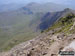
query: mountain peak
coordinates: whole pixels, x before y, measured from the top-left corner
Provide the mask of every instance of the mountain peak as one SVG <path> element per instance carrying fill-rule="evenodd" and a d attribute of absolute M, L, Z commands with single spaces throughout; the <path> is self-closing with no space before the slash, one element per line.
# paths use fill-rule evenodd
<path fill-rule="evenodd" d="M 32 2 L 30 3 L 26 6 L 30 6 L 38 4 L 37 5 L 40 3 Z"/>
<path fill-rule="evenodd" d="M 75 14 L 75 10 L 69 9 L 71 8 L 66 8 L 66 10 L 65 8 L 63 12 L 67 13 L 71 13 Z"/>
<path fill-rule="evenodd" d="M 64 11 L 71 11 L 73 10 L 69 8 L 65 8 L 67 9 L 64 9 Z"/>

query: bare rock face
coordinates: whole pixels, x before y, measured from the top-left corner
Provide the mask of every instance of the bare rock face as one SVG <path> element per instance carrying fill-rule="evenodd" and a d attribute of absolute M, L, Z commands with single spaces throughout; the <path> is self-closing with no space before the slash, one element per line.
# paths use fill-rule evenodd
<path fill-rule="evenodd" d="M 44 34 L 41 35 L 36 37 L 37 38 L 35 38 L 24 43 L 18 45 L 13 48 L 8 52 L 0 54 L 0 56 L 57 56 L 59 51 L 61 50 L 66 46 L 73 40 L 70 39 L 73 39 L 75 35 L 67 36 L 65 34 L 61 33 L 62 34 L 49 35 L 49 32 L 48 35 Z M 63 40 L 62 41 L 62 39 L 63 39 Z"/>
<path fill-rule="evenodd" d="M 59 33 L 61 34 L 56 37 L 60 40 L 63 40 L 65 36 L 65 34 L 63 33 Z"/>

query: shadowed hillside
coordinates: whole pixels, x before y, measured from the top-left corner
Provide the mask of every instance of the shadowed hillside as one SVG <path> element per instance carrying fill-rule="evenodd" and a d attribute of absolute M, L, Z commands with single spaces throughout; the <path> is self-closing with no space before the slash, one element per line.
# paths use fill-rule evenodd
<path fill-rule="evenodd" d="M 65 11 L 53 12 L 54 13 L 49 12 L 44 15 L 41 20 L 41 22 L 38 27 L 39 29 L 43 30 L 47 29 L 51 26 L 58 20 L 62 17 L 63 17 L 70 13 L 74 13 L 75 15 L 75 11 L 72 10 L 68 8 L 66 9 L 63 10 Z"/>
<path fill-rule="evenodd" d="M 72 12 L 74 13 L 74 11 L 70 9 L 65 9 L 64 11 L 54 12 L 42 12 L 34 13 L 31 11 L 27 9 L 22 9 L 18 10 L 9 12 L 0 13 L 0 29 L 1 27 L 0 36 L 0 44 L 1 46 L 0 45 L 1 48 L 0 49 L 3 50 L 8 50 L 12 48 L 14 46 L 22 42 L 29 40 L 33 38 L 37 35 L 41 33 L 40 32 L 47 29 L 51 26 L 57 21 L 60 19 L 58 18 L 60 18 L 67 15 L 68 14 Z M 3 42 L 3 45 L 1 45 L 2 44 Z"/>
<path fill-rule="evenodd" d="M 10 50 L 9 52 L 1 53 L 0 55 L 3 56 L 18 56 L 16 55 L 21 56 L 57 56 L 61 55 L 59 56 L 63 55 L 58 52 L 63 51 L 67 51 L 65 50 L 71 51 L 75 51 L 75 46 L 74 48 L 75 44 L 74 46 L 75 40 L 75 16 L 74 11 L 67 9 L 64 10 L 69 10 L 69 13 L 63 15 L 66 15 L 64 16 L 63 16 L 53 24 L 51 24 L 53 25 L 42 32 L 35 38 L 33 38 L 33 39 L 26 42 L 20 43 L 22 44 L 17 45 Z M 48 12 L 47 16 L 49 14 Z"/>

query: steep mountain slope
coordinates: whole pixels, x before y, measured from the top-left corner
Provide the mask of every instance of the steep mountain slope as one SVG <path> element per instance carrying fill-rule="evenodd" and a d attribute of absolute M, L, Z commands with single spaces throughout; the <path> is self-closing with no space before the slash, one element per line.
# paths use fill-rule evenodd
<path fill-rule="evenodd" d="M 1 30 L 0 35 L 0 49 L 4 50 L 8 50 L 14 46 L 15 45 L 20 43 L 31 39 L 37 35 L 41 33 L 40 32 L 43 30 L 46 30 L 47 29 L 51 26 L 60 18 L 67 15 L 68 14 L 72 12 L 74 13 L 74 11 L 70 9 L 65 9 L 64 11 L 54 12 L 42 12 L 34 13 L 30 10 L 27 9 L 23 10 L 25 9 L 21 9 L 19 10 L 8 12 L 0 13 L 0 26 Z M 3 46 L 2 44 L 3 42 Z M 5 41 L 2 41 L 3 40 Z"/>
<path fill-rule="evenodd" d="M 0 49 L 3 49 L 1 50 L 5 49 L 5 50 L 9 49 L 15 45 L 21 42 L 31 39 L 39 33 L 35 31 L 36 28 L 34 24 L 33 28 L 34 27 L 33 29 L 32 26 L 30 28 L 29 24 L 30 26 L 30 21 L 34 19 L 35 18 L 36 19 L 37 18 L 35 14 L 33 15 L 34 14 L 30 14 L 26 13 L 28 14 L 22 13 L 25 11 L 11 11 L 13 12 L 0 13 L 0 27 L 2 31 L 0 33 Z M 12 45 L 9 43 L 13 43 L 11 42 L 14 42 Z M 17 40 L 17 42 L 16 42 L 13 41 Z M 2 44 L 4 45 L 1 45 Z"/>
<path fill-rule="evenodd" d="M 66 9 L 62 10 L 64 11 L 55 12 L 51 13 L 51 12 L 46 13 L 41 20 L 41 22 L 38 27 L 39 29 L 43 30 L 47 29 L 51 26 L 58 20 L 59 20 L 59 18 L 63 17 L 70 13 L 71 13 L 75 14 L 75 11 L 72 10 L 68 8 Z"/>
<path fill-rule="evenodd" d="M 46 30 L 41 34 L 35 38 L 31 40 L 28 41 L 16 46 L 9 51 L 10 52 L 2 53 L 0 55 L 3 56 L 18 56 L 16 55 L 21 56 L 56 56 L 60 55 L 60 56 L 62 55 L 58 53 L 64 49 L 68 51 L 75 51 L 75 45 L 73 45 L 75 42 L 75 30 L 74 32 L 75 28 L 75 14 L 72 12 L 71 12 L 69 13 L 64 16 L 60 18 L 58 18 L 60 19 L 51 26 L 53 27 L 51 27 Z M 72 44 L 70 45 L 72 46 L 69 45 L 72 41 L 74 43 Z M 65 49 L 66 46 L 71 46 L 69 47 L 68 47 Z"/>
<path fill-rule="evenodd" d="M 75 22 L 75 12 L 71 10 L 70 11 L 70 12 L 63 17 L 62 17 L 49 28 L 48 27 L 47 31 L 51 30 L 55 30 L 55 33 L 59 33 L 62 32 L 70 34 L 72 33 L 73 35 L 74 31 L 73 31 L 75 28 L 74 29 L 75 24 L 74 26 Z"/>

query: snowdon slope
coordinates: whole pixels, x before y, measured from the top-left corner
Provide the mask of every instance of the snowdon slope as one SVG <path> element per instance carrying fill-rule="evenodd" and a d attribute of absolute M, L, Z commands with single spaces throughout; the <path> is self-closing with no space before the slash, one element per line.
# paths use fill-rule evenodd
<path fill-rule="evenodd" d="M 59 54 L 59 51 L 75 51 L 75 45 L 73 45 L 75 42 L 75 14 L 73 10 L 66 9 L 66 11 L 69 10 L 67 14 L 66 13 L 64 17 L 63 15 L 60 19 L 59 17 L 59 20 L 54 23 L 51 27 L 46 30 L 41 34 L 35 38 L 29 41 L 28 41 L 16 46 L 10 50 L 10 51 L 5 53 L 1 53 L 1 56 L 61 56 L 63 55 Z"/>
<path fill-rule="evenodd" d="M 19 9 L 19 10 L 8 12 L 0 13 L 0 49 L 3 50 L 9 50 L 11 48 L 15 45 L 21 43 L 19 42 L 23 42 L 31 39 L 37 35 L 40 34 L 40 31 L 48 29 L 51 25 L 52 25 L 60 18 L 64 16 L 72 11 L 74 14 L 74 11 L 69 9 L 65 9 L 64 11 L 54 12 L 42 12 L 34 13 L 31 11 L 27 9 L 23 10 L 25 9 Z"/>
<path fill-rule="evenodd" d="M 42 29 L 40 30 L 45 30 L 49 28 L 51 26 L 58 20 L 62 17 L 63 17 L 70 13 L 74 13 L 75 15 L 75 11 L 68 8 L 66 9 L 62 10 L 64 11 L 54 12 L 49 12 L 44 15 L 40 20 L 41 22 L 37 28 Z"/>
<path fill-rule="evenodd" d="M 0 13 L 0 30 L 1 28 L 0 35 L 0 43 L 1 47 L 0 45 L 1 48 L 0 49 L 4 50 L 8 50 L 9 49 L 15 45 L 20 43 L 21 42 L 27 41 L 27 40 L 31 39 L 37 35 L 40 34 L 40 31 L 48 29 L 51 25 L 52 25 L 60 18 L 64 16 L 72 11 L 73 13 L 75 12 L 69 9 L 65 9 L 64 11 L 54 12 L 45 12 L 47 13 L 43 12 L 33 13 L 33 12 L 27 9 L 24 10 L 22 9 L 18 10 L 9 12 Z"/>
<path fill-rule="evenodd" d="M 14 46 L 15 45 L 20 43 L 21 42 L 27 41 L 27 40 L 31 39 L 40 33 L 40 29 L 38 27 L 40 23 L 43 23 L 42 19 L 44 15 L 48 12 L 54 10 L 52 11 L 56 11 L 55 7 L 53 6 L 57 6 L 58 9 L 57 9 L 59 12 L 59 8 L 61 10 L 60 6 L 55 4 L 50 3 L 44 4 L 31 3 L 27 5 L 26 6 L 16 10 L 3 12 L 0 13 L 0 51 L 4 50 L 8 50 Z M 63 6 L 62 9 L 64 9 Z M 36 9 L 37 8 L 39 9 Z M 36 32 L 37 31 L 39 32 Z"/>
<path fill-rule="evenodd" d="M 38 18 L 34 16 L 36 15 L 30 14 L 31 15 L 27 14 L 22 13 L 24 12 L 18 11 L 12 11 L 14 12 L 10 12 L 2 13 L 0 15 L 0 31 L 1 29 L 0 34 L 0 49 L 5 49 L 5 50 L 9 49 L 15 45 L 19 43 L 33 38 L 33 36 L 37 35 L 36 31 L 34 30 L 36 29 L 34 24 L 34 28 L 30 27 L 29 24 L 30 26 L 30 21 L 35 18 L 35 19 Z M 12 43 L 13 41 L 14 43 Z M 15 42 L 15 41 L 16 41 L 17 42 Z M 10 43 L 11 43 L 11 44 L 10 45 Z M 2 46 L 2 44 L 3 44 L 3 45 Z"/>

